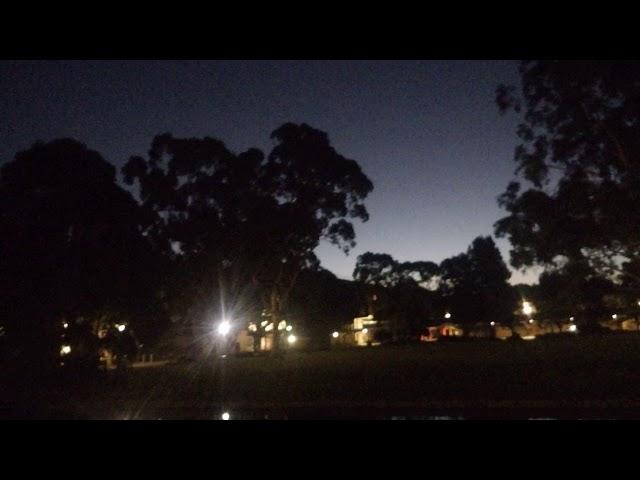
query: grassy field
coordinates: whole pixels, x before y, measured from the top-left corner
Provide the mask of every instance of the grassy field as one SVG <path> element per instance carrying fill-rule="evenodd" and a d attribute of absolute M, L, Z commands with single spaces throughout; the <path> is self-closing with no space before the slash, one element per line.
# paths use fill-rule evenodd
<path fill-rule="evenodd" d="M 497 418 L 541 416 L 558 418 L 597 417 L 614 418 L 627 417 L 640 418 L 640 335 L 632 333 L 597 336 L 550 336 L 522 342 L 480 341 L 366 348 L 354 350 L 311 352 L 289 352 L 283 357 L 213 358 L 209 360 L 147 369 L 138 369 L 90 383 L 77 382 L 72 386 L 57 384 L 29 390 L 29 401 L 20 403 L 20 413 L 5 405 L 5 415 L 30 415 L 36 410 L 40 416 L 96 418 L 218 419 L 222 411 L 230 411 L 234 418 L 385 418 L 396 416 L 412 418 L 439 416 Z"/>

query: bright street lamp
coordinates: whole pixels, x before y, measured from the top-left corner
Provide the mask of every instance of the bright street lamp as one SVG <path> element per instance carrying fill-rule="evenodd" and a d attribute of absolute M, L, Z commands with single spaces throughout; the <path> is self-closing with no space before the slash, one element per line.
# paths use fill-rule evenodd
<path fill-rule="evenodd" d="M 231 324 L 227 320 L 223 320 L 218 326 L 217 331 L 221 336 L 226 336 L 229 332 L 231 328 Z"/>
<path fill-rule="evenodd" d="M 531 303 L 527 301 L 523 301 L 522 311 L 525 315 L 529 316 L 530 315 L 535 311 L 534 307 Z"/>

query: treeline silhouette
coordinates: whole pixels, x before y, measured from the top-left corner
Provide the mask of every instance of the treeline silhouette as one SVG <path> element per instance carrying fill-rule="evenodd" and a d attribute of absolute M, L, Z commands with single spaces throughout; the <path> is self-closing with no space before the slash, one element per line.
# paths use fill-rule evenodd
<path fill-rule="evenodd" d="M 395 339 L 416 336 L 427 324 L 440 322 L 447 311 L 459 323 L 514 322 L 523 298 L 535 302 L 540 314 L 555 318 L 575 316 L 588 327 L 612 309 L 631 311 L 640 296 L 640 174 L 640 68 L 636 62 L 530 61 L 521 63 L 522 88 L 499 86 L 496 99 L 500 109 L 522 116 L 515 158 L 521 180 L 510 184 L 498 202 L 509 214 L 495 224 L 495 232 L 511 241 L 511 265 L 517 268 L 538 265 L 546 267 L 537 286 L 510 286 L 510 273 L 491 236 L 474 239 L 467 251 L 438 263 L 427 261 L 401 262 L 382 252 L 359 255 L 351 282 L 322 269 L 313 251 L 323 239 L 348 252 L 356 245 L 352 220 L 368 221 L 365 201 L 374 186 L 356 162 L 335 151 L 326 133 L 305 124 L 286 123 L 272 132 L 273 148 L 266 153 L 254 148 L 235 154 L 218 138 L 176 138 L 167 133 L 155 137 L 146 156 L 132 156 L 121 169 L 126 187 L 119 184 L 116 169 L 97 152 L 70 138 L 36 143 L 0 168 L 0 303 L 3 351 L 8 357 L 48 364 L 60 347 L 60 324 L 82 325 L 92 333 L 105 325 L 128 324 L 141 343 L 152 345 L 174 325 L 206 326 L 225 316 L 248 322 L 267 312 L 275 323 L 284 317 L 322 338 L 357 315 L 372 312 L 391 323 Z"/>
<path fill-rule="evenodd" d="M 179 139 L 165 133 L 154 138 L 147 157 L 132 157 L 122 168 L 125 183 L 133 187 L 133 194 L 117 184 L 115 168 L 83 144 L 67 138 L 37 144 L 1 167 L 0 175 L 2 254 L 0 273 L 2 291 L 3 335 L 19 357 L 51 359 L 60 345 L 60 325 L 89 325 L 94 333 L 109 325 L 129 325 L 146 344 L 162 334 L 171 323 L 205 327 L 226 316 L 248 321 L 266 310 L 276 325 L 288 305 L 289 297 L 300 273 L 320 267 L 313 250 L 323 238 L 347 252 L 356 244 L 352 219 L 368 220 L 363 200 L 374 187 L 356 162 L 343 156 L 332 147 L 326 134 L 309 126 L 286 123 L 271 134 L 275 147 L 266 155 L 255 148 L 235 155 L 220 140 L 209 138 Z"/>

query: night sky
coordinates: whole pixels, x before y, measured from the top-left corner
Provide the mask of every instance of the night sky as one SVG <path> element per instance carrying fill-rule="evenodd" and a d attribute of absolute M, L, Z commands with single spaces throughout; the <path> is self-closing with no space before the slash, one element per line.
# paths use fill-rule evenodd
<path fill-rule="evenodd" d="M 371 216 L 366 224 L 356 224 L 357 246 L 348 257 L 331 245 L 321 245 L 317 252 L 324 266 L 342 278 L 350 278 L 358 254 L 368 251 L 389 253 L 399 260 L 430 260 L 438 262 L 465 250 L 476 235 L 491 235 L 493 223 L 503 215 L 495 200 L 514 176 L 513 151 L 517 143 L 515 116 L 500 116 L 493 98 L 498 83 L 518 83 L 516 61 L 103 61 L 0 62 L 0 163 L 12 159 L 16 151 L 27 149 L 34 141 L 72 136 L 94 149 L 119 168 L 133 154 L 145 154 L 154 135 L 166 132 L 189 137 L 213 136 L 222 140 L 235 152 L 255 146 L 269 151 L 269 133 L 286 121 L 303 122 L 327 132 L 339 153 L 358 161 L 375 186 L 366 202 Z M 513 274 L 512 283 L 535 280 L 534 272 Z M 498 241 L 504 257 L 508 261 L 508 242 Z"/>

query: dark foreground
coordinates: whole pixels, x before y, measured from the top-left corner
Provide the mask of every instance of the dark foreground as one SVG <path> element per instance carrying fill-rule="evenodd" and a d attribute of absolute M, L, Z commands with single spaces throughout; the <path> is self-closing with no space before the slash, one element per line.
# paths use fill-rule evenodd
<path fill-rule="evenodd" d="M 340 351 L 286 353 L 284 357 L 215 358 L 205 361 L 138 369 L 91 379 L 50 377 L 43 380 L 6 374 L 0 395 L 0 418 L 144 419 L 218 419 L 227 411 L 232 419 L 410 418 L 640 418 L 640 334 L 631 333 L 596 336 L 562 336 L 517 342 L 485 341 L 385 347 Z"/>

